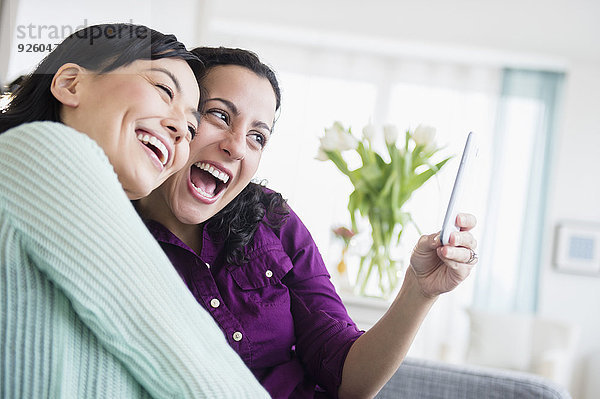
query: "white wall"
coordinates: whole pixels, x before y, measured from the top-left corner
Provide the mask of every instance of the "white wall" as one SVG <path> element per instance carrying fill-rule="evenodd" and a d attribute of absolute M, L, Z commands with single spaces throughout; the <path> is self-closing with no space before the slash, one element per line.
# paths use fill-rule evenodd
<path fill-rule="evenodd" d="M 564 119 L 559 134 L 550 197 L 548 220 L 548 228 L 553 228 L 561 221 L 581 221 L 600 222 L 600 173 L 598 169 L 598 159 L 600 155 L 600 85 L 600 63 L 574 63 L 570 66 L 565 100 Z M 544 268 L 540 286 L 539 309 L 541 314 L 578 324 L 581 329 L 573 391 L 582 395 L 595 383 L 595 390 L 584 396 L 590 399 L 600 397 L 600 386 L 596 380 L 600 372 L 600 278 L 557 273 L 552 267 L 553 231 L 547 231 Z"/>
<path fill-rule="evenodd" d="M 600 4 L 594 0 L 556 0 L 550 3 L 542 0 L 516 0 L 494 1 L 456 0 L 449 2 L 441 0 L 373 0 L 366 3 L 360 0 L 306 0 L 302 2 L 263 0 L 244 1 L 240 0 L 213 0 L 213 17 L 244 23 L 252 22 L 262 25 L 275 25 L 289 27 L 304 27 L 311 31 L 331 31 L 349 34 L 361 34 L 429 44 L 463 45 L 472 47 L 559 56 L 574 59 L 582 58 L 600 62 L 600 51 L 598 44 L 600 29 L 597 19 L 600 14 Z"/>

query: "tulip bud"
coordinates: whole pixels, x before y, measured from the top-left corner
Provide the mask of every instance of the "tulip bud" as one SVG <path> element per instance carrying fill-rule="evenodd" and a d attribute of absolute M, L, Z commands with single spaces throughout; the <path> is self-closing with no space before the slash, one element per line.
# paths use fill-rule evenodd
<path fill-rule="evenodd" d="M 329 158 L 326 153 L 323 149 L 322 147 L 319 147 L 317 154 L 315 157 L 315 159 L 321 161 L 325 161 L 329 160 Z"/>
<path fill-rule="evenodd" d="M 344 129 L 343 125 L 339 122 L 335 122 L 330 128 L 325 129 L 325 135 L 320 140 L 322 149 L 326 151 L 344 151 L 357 148 L 358 146 L 358 140 L 348 131 Z"/>
<path fill-rule="evenodd" d="M 358 141 L 351 133 L 347 132 L 342 132 L 344 133 L 340 135 L 340 145 L 339 150 L 341 151 L 352 150 L 357 148 L 358 146 Z"/>
<path fill-rule="evenodd" d="M 362 131 L 363 135 L 364 138 L 369 141 L 369 142 L 373 140 L 376 134 L 376 129 L 374 125 L 373 124 L 369 124 L 365 126 L 364 126 Z"/>
<path fill-rule="evenodd" d="M 398 138 L 399 134 L 398 130 L 396 126 L 391 124 L 388 124 L 383 127 L 384 132 L 384 136 L 385 142 L 389 145 L 394 144 Z"/>
<path fill-rule="evenodd" d="M 436 131 L 435 127 L 419 124 L 415 130 L 412 136 L 416 144 L 423 146 L 426 150 L 432 149 L 435 145 L 435 139 Z"/>

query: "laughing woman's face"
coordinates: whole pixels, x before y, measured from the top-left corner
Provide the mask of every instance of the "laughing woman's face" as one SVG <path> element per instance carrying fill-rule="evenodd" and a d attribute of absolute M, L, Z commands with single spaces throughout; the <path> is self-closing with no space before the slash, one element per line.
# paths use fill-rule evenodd
<path fill-rule="evenodd" d="M 67 85 L 72 95 L 61 108 L 61 120 L 67 125 L 91 137 L 103 148 L 129 198 L 136 199 L 145 196 L 185 165 L 188 158 L 190 140 L 198 125 L 198 113 L 199 91 L 194 74 L 186 62 L 180 59 L 165 58 L 157 60 L 138 60 L 126 66 L 101 74 L 90 72 L 73 64 L 65 64 L 61 77 L 54 77 L 58 85 Z"/>
<path fill-rule="evenodd" d="M 235 198 L 250 182 L 258 168 L 263 149 L 270 137 L 276 110 L 276 99 L 274 91 L 268 79 L 259 76 L 248 69 L 240 66 L 227 65 L 214 67 L 210 70 L 202 83 L 208 94 L 203 110 L 203 117 L 196 137 L 191 143 L 189 161 L 183 169 L 170 178 L 149 196 L 140 201 L 139 208 L 144 216 L 160 222 L 176 234 L 178 224 L 200 224 L 216 214 Z"/>

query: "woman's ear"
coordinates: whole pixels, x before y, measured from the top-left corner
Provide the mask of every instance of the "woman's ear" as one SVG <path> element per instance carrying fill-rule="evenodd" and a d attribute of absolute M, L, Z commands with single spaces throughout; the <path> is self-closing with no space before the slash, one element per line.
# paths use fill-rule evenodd
<path fill-rule="evenodd" d="M 85 69 L 74 63 L 66 63 L 60 67 L 54 76 L 50 88 L 51 92 L 56 99 L 65 106 L 76 107 L 79 105 L 81 92 L 80 88 L 80 84 L 82 77 L 85 72 Z"/>

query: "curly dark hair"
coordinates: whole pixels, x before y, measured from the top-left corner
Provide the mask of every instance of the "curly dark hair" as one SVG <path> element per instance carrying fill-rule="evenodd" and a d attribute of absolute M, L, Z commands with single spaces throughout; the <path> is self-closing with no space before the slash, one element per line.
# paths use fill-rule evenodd
<path fill-rule="evenodd" d="M 237 264 L 248 263 L 245 247 L 252 242 L 255 233 L 260 223 L 264 223 L 270 227 L 276 229 L 282 226 L 290 212 L 285 200 L 281 194 L 267 189 L 264 182 L 259 183 L 251 183 L 241 191 L 238 196 L 217 214 L 205 222 L 205 228 L 210 232 L 224 238 L 226 261 L 231 264 Z M 204 66 L 203 75 L 199 77 L 201 86 L 204 77 L 214 67 L 221 65 L 235 65 L 244 67 L 252 71 L 261 77 L 268 79 L 274 91 L 276 99 L 276 111 L 280 109 L 281 99 L 281 93 L 276 75 L 270 67 L 260 61 L 259 57 L 253 52 L 243 49 L 219 47 L 199 47 L 190 51 L 202 61 Z"/>
<path fill-rule="evenodd" d="M 282 226 L 290 212 L 285 200 L 280 193 L 265 189 L 264 182 L 256 183 L 251 182 L 237 197 L 218 213 L 205 223 L 205 227 L 210 232 L 224 238 L 224 248 L 226 261 L 231 264 L 241 264 L 249 262 L 244 248 L 253 241 L 255 232 L 261 222 L 272 228 L 276 229 Z"/>

